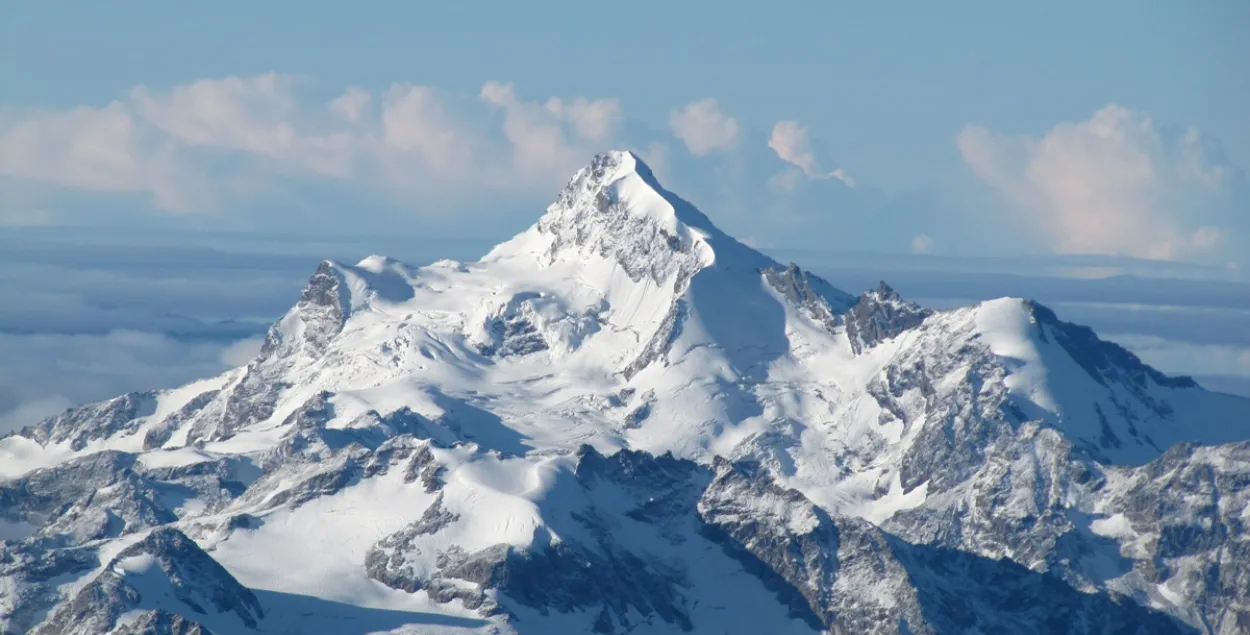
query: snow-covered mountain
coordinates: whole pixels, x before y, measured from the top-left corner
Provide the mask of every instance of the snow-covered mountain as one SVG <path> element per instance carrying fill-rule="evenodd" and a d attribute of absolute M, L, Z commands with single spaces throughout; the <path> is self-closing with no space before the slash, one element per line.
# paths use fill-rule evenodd
<path fill-rule="evenodd" d="M 719 231 L 702 213 L 658 184 L 649 169 L 630 152 L 609 152 L 578 172 L 534 226 L 474 262 L 441 261 L 418 269 L 375 255 L 353 266 L 325 261 L 313 274 L 297 305 L 272 327 L 260 355 L 246 366 L 174 390 L 134 393 L 69 411 L 0 439 L 0 623 L 2 633 L 101 633 L 1250 633 L 1250 400 L 1206 391 L 1187 378 L 1166 377 L 1124 350 L 1031 301 L 1008 298 L 950 311 L 932 311 L 902 299 L 885 284 L 856 298 L 795 266 L 779 264 Z"/>

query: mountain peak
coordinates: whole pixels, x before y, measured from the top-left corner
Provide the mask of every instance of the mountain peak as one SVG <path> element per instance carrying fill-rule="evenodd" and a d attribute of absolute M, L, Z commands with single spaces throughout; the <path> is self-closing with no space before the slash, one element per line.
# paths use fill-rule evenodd
<path fill-rule="evenodd" d="M 540 230 L 552 232 L 565 228 L 558 223 L 568 220 L 568 211 L 586 211 L 577 219 L 584 222 L 609 221 L 614 217 L 626 215 L 647 217 L 675 233 L 680 225 L 706 226 L 711 224 L 703 215 L 662 187 L 649 167 L 633 152 L 626 150 L 614 150 L 596 154 L 589 163 L 575 173 L 539 221 Z"/>
<path fill-rule="evenodd" d="M 882 280 L 875 289 L 869 292 L 872 295 L 881 300 L 899 300 L 901 299 L 899 295 L 889 284 Z"/>
<path fill-rule="evenodd" d="M 630 150 L 609 150 L 595 155 L 583 170 L 588 171 L 594 177 L 605 178 L 609 181 L 629 173 L 634 173 L 654 181 L 654 175 L 650 168 L 640 157 Z"/>
<path fill-rule="evenodd" d="M 701 212 L 660 185 L 649 167 L 635 153 L 625 150 L 613 150 L 595 155 L 587 165 L 577 171 L 534 226 L 511 240 L 496 247 L 484 260 L 488 261 L 514 258 L 535 259 L 541 268 L 563 261 L 583 261 L 588 257 L 599 257 L 615 262 L 636 282 L 648 277 L 658 284 L 676 277 L 685 278 L 714 261 L 716 256 L 709 244 L 709 238 L 724 236 Z"/>

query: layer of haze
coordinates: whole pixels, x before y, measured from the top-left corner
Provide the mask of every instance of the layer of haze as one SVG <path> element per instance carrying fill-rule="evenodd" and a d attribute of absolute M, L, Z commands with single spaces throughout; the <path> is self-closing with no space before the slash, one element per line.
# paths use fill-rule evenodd
<path fill-rule="evenodd" d="M 27 425 L 70 406 L 131 391 L 175 386 L 243 364 L 257 351 L 266 326 L 296 302 L 304 282 L 324 257 L 352 263 L 373 252 L 390 255 L 420 265 L 441 258 L 474 259 L 490 247 L 486 241 L 421 240 L 402 236 L 321 237 L 212 233 L 143 235 L 42 228 L 0 230 L 0 296 L 12 300 L 0 303 L 0 414 L 0 432 Z M 1250 285 L 1240 282 L 1159 276 L 1178 274 L 1174 265 L 1105 258 L 1094 264 L 1064 257 L 976 259 L 786 250 L 769 250 L 778 259 L 797 261 L 851 292 L 862 292 L 884 278 L 904 295 L 933 307 L 948 307 L 1004 295 L 1032 296 L 1055 308 L 1063 318 L 1089 324 L 1166 372 L 1195 375 L 1209 388 L 1250 395 L 1250 332 L 1241 327 L 1250 319 Z M 1072 272 L 1087 272 L 1095 264 L 1106 270 L 1136 271 L 1136 275 L 1072 278 Z"/>

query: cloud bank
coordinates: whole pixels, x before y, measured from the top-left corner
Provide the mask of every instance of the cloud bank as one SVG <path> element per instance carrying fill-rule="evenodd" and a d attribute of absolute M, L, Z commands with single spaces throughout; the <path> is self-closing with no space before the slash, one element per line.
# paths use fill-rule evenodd
<path fill-rule="evenodd" d="M 100 107 L 82 106 L 64 110 L 0 110 L 0 176 L 83 190 L 142 194 L 158 210 L 175 213 L 212 211 L 264 188 L 270 180 L 284 178 L 347 180 L 402 193 L 430 194 L 451 189 L 519 190 L 559 184 L 593 152 L 614 144 L 622 115 L 617 99 L 559 98 L 530 101 L 520 97 L 511 83 L 485 82 L 477 96 L 454 95 L 429 86 L 397 83 L 376 94 L 354 86 L 323 102 L 310 97 L 310 83 L 293 76 L 271 73 L 257 76 L 199 80 L 161 90 L 138 86 L 124 98 Z"/>
<path fill-rule="evenodd" d="M 594 153 L 610 147 L 633 147 L 670 186 L 716 215 L 726 230 L 776 245 L 883 251 L 1098 254 L 1192 261 L 1226 267 L 1236 276 L 1250 264 L 1250 192 L 1243 172 L 1225 160 L 1216 143 L 1194 129 L 1161 126 L 1144 113 L 1111 104 L 1082 121 L 1061 123 L 1038 135 L 1010 135 L 968 124 L 954 138 L 957 154 L 995 200 L 970 202 L 956 184 L 938 182 L 905 192 L 882 192 L 821 155 L 808 127 L 795 120 L 775 121 L 768 130 L 751 129 L 711 96 L 669 111 L 667 126 L 656 128 L 628 120 L 620 98 L 526 95 L 513 83 L 489 81 L 467 94 L 402 81 L 374 90 L 354 86 L 327 92 L 307 78 L 269 72 L 257 76 L 202 79 L 169 87 L 136 86 L 108 105 L 52 109 L 0 107 L 0 225 L 159 222 L 174 227 L 230 225 L 234 228 L 349 230 L 365 227 L 479 235 L 499 240 L 538 215 L 560 185 Z"/>

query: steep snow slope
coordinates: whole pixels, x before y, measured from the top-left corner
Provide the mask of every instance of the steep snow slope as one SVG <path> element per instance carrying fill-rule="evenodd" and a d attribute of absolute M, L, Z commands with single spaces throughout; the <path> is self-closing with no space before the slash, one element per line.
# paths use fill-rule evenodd
<path fill-rule="evenodd" d="M 153 565 L 116 559 L 153 530 L 185 534 L 260 606 L 227 607 L 267 633 L 286 623 L 324 632 L 742 632 L 1109 632 L 1127 622 L 1139 632 L 1245 632 L 1250 626 L 1241 570 L 1224 559 L 1245 551 L 1247 518 L 1232 509 L 1209 521 L 1197 496 L 1176 498 L 1176 514 L 1142 509 L 1143 494 L 1164 486 L 1158 461 L 1196 462 L 1164 451 L 1178 443 L 1223 444 L 1250 438 L 1250 402 L 1159 374 L 1126 351 L 1026 300 L 1006 299 L 939 313 L 905 301 L 885 285 L 854 298 L 794 266 L 783 266 L 722 233 L 702 213 L 658 184 L 650 170 L 629 152 L 610 152 L 579 171 L 535 225 L 474 263 L 442 261 L 418 269 L 375 255 L 353 266 L 326 261 L 315 271 L 296 306 L 274 325 L 259 356 L 243 368 L 172 391 L 138 393 L 68 411 L 0 441 L 0 519 L 23 536 L 0 549 L 0 629 L 55 628 L 80 598 L 106 583 L 112 620 L 99 628 L 254 630 L 186 603 L 141 601 Z M 1198 451 L 1219 500 L 1245 501 L 1250 484 L 1236 444 Z M 1233 577 L 1219 584 L 1191 581 L 1212 564 Z M 1016 612 L 1019 596 L 1039 602 L 1037 612 Z M 182 548 L 174 560 L 200 558 Z"/>

